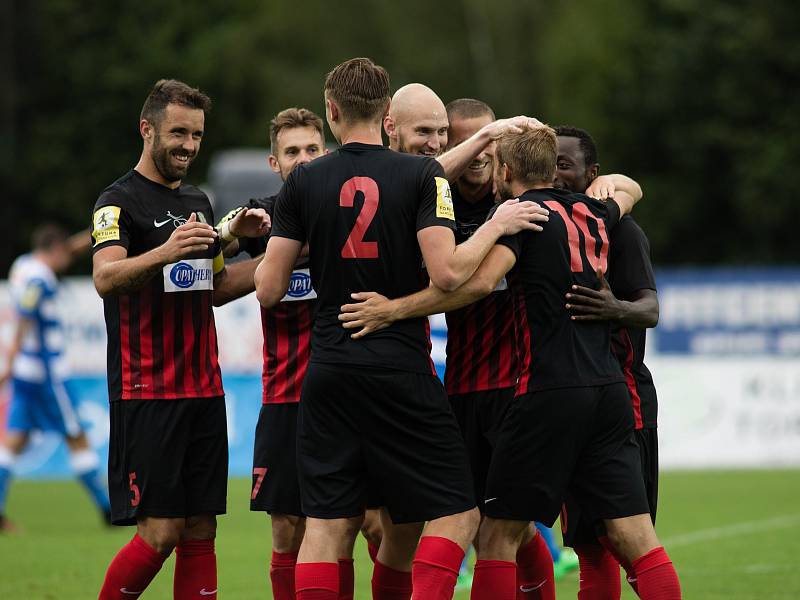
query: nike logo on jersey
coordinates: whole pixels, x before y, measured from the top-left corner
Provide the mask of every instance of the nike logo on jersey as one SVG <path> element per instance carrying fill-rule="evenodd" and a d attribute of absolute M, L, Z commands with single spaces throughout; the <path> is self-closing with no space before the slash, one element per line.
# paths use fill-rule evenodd
<path fill-rule="evenodd" d="M 534 591 L 542 587 L 546 582 L 546 580 L 544 580 L 539 584 L 534 586 L 530 586 L 520 585 L 519 589 L 520 589 L 521 592 L 526 593 Z"/>
<path fill-rule="evenodd" d="M 493 498 L 486 499 L 484 500 L 484 504 L 486 504 L 497 499 L 497 497 L 493 497 Z"/>
<path fill-rule="evenodd" d="M 205 596 L 209 596 L 213 595 L 217 593 L 217 589 L 211 590 L 213 591 L 208 591 L 204 588 L 199 591 L 199 595 Z"/>
<path fill-rule="evenodd" d="M 140 595 L 143 593 L 143 589 L 142 591 L 128 591 L 125 587 L 121 587 L 123 588 L 120 588 L 120 592 L 127 595 Z"/>
<path fill-rule="evenodd" d="M 181 215 L 175 216 L 170 211 L 166 211 L 167 219 L 159 222 L 157 219 L 154 219 L 154 225 L 157 229 L 168 223 L 172 222 L 175 228 L 185 224 L 187 221 L 187 219 Z M 205 223 L 205 217 L 200 218 L 203 214 L 198 212 L 198 220 Z"/>

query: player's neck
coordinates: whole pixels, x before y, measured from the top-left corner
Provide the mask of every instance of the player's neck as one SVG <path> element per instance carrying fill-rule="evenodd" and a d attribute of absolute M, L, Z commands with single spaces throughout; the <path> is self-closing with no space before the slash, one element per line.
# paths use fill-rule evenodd
<path fill-rule="evenodd" d="M 535 182 L 525 182 L 516 180 L 510 183 L 510 189 L 513 195 L 517 197 L 530 190 L 541 189 L 548 189 L 553 187 L 551 183 L 541 181 Z"/>
<path fill-rule="evenodd" d="M 461 179 L 456 180 L 456 186 L 461 197 L 467 202 L 471 204 L 474 204 L 482 200 L 493 191 L 493 180 L 491 179 L 485 183 L 477 185 L 472 185 Z"/>
<path fill-rule="evenodd" d="M 381 124 L 378 122 L 374 123 L 355 123 L 351 125 L 341 125 L 339 131 L 339 140 L 342 145 L 350 143 L 358 143 L 376 145 L 383 145 Z"/>
<path fill-rule="evenodd" d="M 171 189 L 175 189 L 179 187 L 181 183 L 181 180 L 173 181 L 169 181 L 164 178 L 158 170 L 146 151 L 143 151 L 138 162 L 134 168 L 139 174 L 152 181 Z"/>

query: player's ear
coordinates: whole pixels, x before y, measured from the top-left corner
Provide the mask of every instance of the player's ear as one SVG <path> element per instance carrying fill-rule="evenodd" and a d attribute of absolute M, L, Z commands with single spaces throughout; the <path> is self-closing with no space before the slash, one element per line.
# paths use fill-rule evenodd
<path fill-rule="evenodd" d="M 589 183 L 593 182 L 599 175 L 599 167 L 600 167 L 599 163 L 594 163 L 589 169 L 588 171 Z"/>
<path fill-rule="evenodd" d="M 146 141 L 151 141 L 152 137 L 154 133 L 154 129 L 152 125 L 148 120 L 144 119 L 140 119 L 139 127 L 142 138 Z"/>
<path fill-rule="evenodd" d="M 327 117 L 330 122 L 335 122 L 339 120 L 338 108 L 334 102 L 327 96 L 325 99 Z"/>
<path fill-rule="evenodd" d="M 388 114 L 383 117 L 383 124 L 384 130 L 386 134 L 389 138 L 393 138 L 396 132 L 395 123 L 392 117 Z"/>
<path fill-rule="evenodd" d="M 510 183 L 513 179 L 513 175 L 514 175 L 512 170 L 506 162 L 501 165 L 501 171 L 502 181 Z"/>
<path fill-rule="evenodd" d="M 272 153 L 267 157 L 267 161 L 271 170 L 276 173 L 280 172 L 279 164 L 277 159 Z"/>

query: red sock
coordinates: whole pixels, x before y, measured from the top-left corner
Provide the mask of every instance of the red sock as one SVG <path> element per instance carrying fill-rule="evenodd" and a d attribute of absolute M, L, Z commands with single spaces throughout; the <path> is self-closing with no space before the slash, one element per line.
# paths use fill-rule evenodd
<path fill-rule="evenodd" d="M 574 548 L 579 558 L 580 570 L 578 600 L 619 600 L 621 595 L 620 572 L 620 565 L 611 553 L 601 545 L 589 544 Z"/>
<path fill-rule="evenodd" d="M 295 580 L 296 600 L 339 600 L 339 563 L 316 562 L 316 563 L 297 563 L 295 570 Z"/>
<path fill-rule="evenodd" d="M 176 548 L 176 557 L 174 573 L 173 596 L 175 600 L 189 600 L 201 597 L 213 600 L 217 598 L 217 577 L 216 558 L 214 548 L 214 539 L 208 540 L 193 540 L 180 542 Z"/>
<path fill-rule="evenodd" d="M 373 600 L 410 600 L 412 592 L 412 576 L 410 572 L 399 571 L 386 566 L 376 560 L 374 566 L 372 581 L 372 592 Z"/>
<path fill-rule="evenodd" d="M 354 563 L 353 559 L 339 559 L 338 563 L 339 567 L 339 591 L 338 600 L 353 600 L 354 594 Z"/>
<path fill-rule="evenodd" d="M 413 597 L 419 600 L 448 600 L 452 598 L 459 569 L 465 553 L 458 544 L 446 538 L 433 536 L 425 536 L 421 539 L 414 557 L 412 569 Z"/>
<path fill-rule="evenodd" d="M 538 534 L 527 544 L 519 549 L 516 556 L 517 570 L 517 592 L 516 599 L 521 600 L 555 600 L 555 586 L 552 556 L 541 534 Z"/>
<path fill-rule="evenodd" d="M 377 560 L 377 555 L 380 547 L 368 542 L 368 552 L 371 559 L 374 564 Z"/>
<path fill-rule="evenodd" d="M 657 547 L 637 559 L 633 563 L 633 569 L 637 582 L 637 592 L 642 600 L 681 600 L 681 591 L 678 576 L 670 559 L 663 547 Z"/>
<path fill-rule="evenodd" d="M 474 567 L 474 574 L 470 600 L 515 600 L 517 596 L 517 566 L 514 562 L 490 560 L 478 560 Z"/>
<path fill-rule="evenodd" d="M 295 600 L 295 568 L 298 554 L 297 552 L 287 553 L 280 553 L 273 551 L 271 561 L 269 574 L 272 586 L 272 592 L 274 600 Z"/>
<path fill-rule="evenodd" d="M 99 600 L 117 600 L 137 598 L 144 591 L 160 569 L 166 557 L 161 555 L 136 534 L 129 543 L 122 547 L 109 566 L 105 578 L 104 583 L 99 596 Z"/>

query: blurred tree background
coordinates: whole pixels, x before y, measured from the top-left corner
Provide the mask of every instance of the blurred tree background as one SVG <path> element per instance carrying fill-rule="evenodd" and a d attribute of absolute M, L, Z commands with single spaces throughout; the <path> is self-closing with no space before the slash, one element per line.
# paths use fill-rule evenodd
<path fill-rule="evenodd" d="M 798 263 L 800 238 L 794 231 L 793 179 L 782 183 L 800 153 L 800 4 L 778 0 L 615 0 L 511 1 L 456 0 L 443 2 L 216 0 L 186 4 L 155 1 L 1 0 L 0 5 L 0 124 L 0 178 L 3 206 L 0 276 L 4 276 L 14 256 L 26 250 L 30 229 L 43 220 L 56 219 L 75 229 L 88 226 L 97 194 L 136 163 L 142 146 L 136 126 L 143 98 L 156 79 L 173 76 L 200 87 L 214 99 L 202 150 L 187 180 L 200 184 L 214 151 L 237 146 L 267 146 L 267 124 L 276 111 L 289 106 L 305 106 L 322 113 L 322 78 L 333 65 L 352 56 L 370 56 L 389 70 L 394 88 L 415 80 L 431 85 L 445 101 L 470 95 L 488 101 L 501 117 L 527 113 L 551 124 L 572 124 L 590 130 L 598 143 L 602 171 L 627 173 L 642 183 L 646 198 L 635 214 L 650 237 L 656 264 Z"/>

